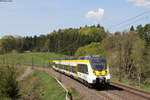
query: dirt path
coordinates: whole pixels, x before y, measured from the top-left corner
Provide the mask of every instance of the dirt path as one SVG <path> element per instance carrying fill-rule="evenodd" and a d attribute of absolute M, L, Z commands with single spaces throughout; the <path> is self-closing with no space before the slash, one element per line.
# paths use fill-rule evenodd
<path fill-rule="evenodd" d="M 32 74 L 33 69 L 30 67 L 28 67 L 25 71 L 18 79 L 18 81 L 22 81 L 23 80 L 28 76 L 31 74 Z"/>

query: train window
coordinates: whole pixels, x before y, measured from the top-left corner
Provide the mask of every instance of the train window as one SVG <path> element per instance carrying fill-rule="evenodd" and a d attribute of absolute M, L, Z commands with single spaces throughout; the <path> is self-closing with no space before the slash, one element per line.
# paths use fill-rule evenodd
<path fill-rule="evenodd" d="M 96 70 L 101 71 L 105 69 L 106 69 L 106 60 L 104 58 L 100 58 L 99 57 L 91 59 L 91 64 L 93 69 Z"/>
<path fill-rule="evenodd" d="M 62 70 L 64 68 L 63 65 L 60 64 Z"/>
<path fill-rule="evenodd" d="M 78 64 L 78 71 L 82 73 L 88 74 L 88 66 L 85 64 Z"/>
<path fill-rule="evenodd" d="M 55 66 L 55 62 L 51 62 L 50 61 L 49 66 Z"/>
<path fill-rule="evenodd" d="M 72 69 L 70 65 L 69 66 L 69 71 L 72 72 Z"/>
<path fill-rule="evenodd" d="M 65 65 L 62 65 L 64 70 L 66 69 Z"/>
<path fill-rule="evenodd" d="M 62 69 L 63 69 L 63 65 L 59 64 L 56 64 L 56 67 Z"/>
<path fill-rule="evenodd" d="M 72 72 L 72 66 L 69 65 L 69 71 Z"/>
<path fill-rule="evenodd" d="M 56 65 L 57 69 L 59 67 L 57 63 Z"/>
<path fill-rule="evenodd" d="M 73 72 L 76 73 L 77 73 L 77 67 L 75 66 L 73 66 Z"/>
<path fill-rule="evenodd" d="M 64 66 L 66 66 L 66 70 L 69 71 L 70 71 L 70 66 L 66 65 Z"/>
<path fill-rule="evenodd" d="M 61 70 L 61 66 L 58 64 L 57 65 L 59 69 L 60 68 Z"/>
<path fill-rule="evenodd" d="M 72 70 L 73 73 L 77 73 L 76 68 L 76 66 L 71 66 Z"/>
<path fill-rule="evenodd" d="M 64 70 L 66 70 L 66 69 L 65 65 L 62 65 Z"/>
<path fill-rule="evenodd" d="M 64 69 L 64 65 L 59 65 L 63 67 L 61 68 Z"/>
<path fill-rule="evenodd" d="M 65 65 L 64 64 L 65 70 L 67 70 L 67 66 Z"/>
<path fill-rule="evenodd" d="M 60 68 L 61 70 L 61 66 L 58 64 L 57 65 L 59 69 Z"/>
<path fill-rule="evenodd" d="M 78 65 L 78 71 L 81 72 L 82 72 L 82 68 L 81 65 Z"/>

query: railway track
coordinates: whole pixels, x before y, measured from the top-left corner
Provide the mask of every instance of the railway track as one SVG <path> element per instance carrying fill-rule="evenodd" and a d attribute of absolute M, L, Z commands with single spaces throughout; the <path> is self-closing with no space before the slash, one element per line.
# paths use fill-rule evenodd
<path fill-rule="evenodd" d="M 59 78 L 61 74 L 61 79 L 63 84 L 69 88 L 75 88 L 78 92 L 81 99 L 82 100 L 150 100 L 150 96 L 149 92 L 145 92 L 131 87 L 125 86 L 124 85 L 112 82 L 111 82 L 110 86 L 107 86 L 109 87 L 103 89 L 99 88 L 98 90 L 98 88 L 90 89 L 84 85 L 77 81 L 72 79 L 69 77 L 63 74 L 57 72 L 49 68 L 36 67 L 32 67 L 35 69 L 42 70 L 50 73 L 56 77 Z"/>
<path fill-rule="evenodd" d="M 119 83 L 113 82 L 111 82 L 111 85 L 122 88 L 123 89 L 126 91 L 136 95 L 140 96 L 149 100 L 150 100 L 150 92 L 143 91 L 133 87 L 125 85 Z"/>

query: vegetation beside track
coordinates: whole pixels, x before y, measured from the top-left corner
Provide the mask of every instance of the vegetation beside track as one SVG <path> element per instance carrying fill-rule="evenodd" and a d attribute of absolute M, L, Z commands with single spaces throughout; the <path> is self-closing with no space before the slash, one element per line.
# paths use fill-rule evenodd
<path fill-rule="evenodd" d="M 123 84 L 129 86 L 131 86 L 144 91 L 148 91 L 149 92 L 150 91 L 150 87 L 143 85 L 145 84 L 140 84 L 140 87 L 139 84 L 130 80 L 128 80 L 122 79 L 121 83 L 118 78 L 113 77 L 112 79 L 111 77 L 111 81 Z"/>
<path fill-rule="evenodd" d="M 19 73 L 20 75 L 19 71 L 17 71 L 15 67 L 5 66 L 0 66 L 0 100 L 15 100 L 20 97 L 19 90 L 20 92 L 19 85 L 17 80 Z M 22 70 L 23 69 L 19 70 L 22 71 Z"/>
<path fill-rule="evenodd" d="M 79 94 L 75 88 L 70 88 L 68 89 L 72 96 L 73 96 L 73 100 L 81 100 L 81 97 L 80 99 Z"/>
<path fill-rule="evenodd" d="M 64 91 L 53 77 L 47 73 L 46 73 L 42 71 L 32 70 L 31 72 L 33 73 L 29 73 L 28 76 L 24 77 L 25 78 L 21 80 L 17 80 L 25 73 L 26 73 L 26 69 L 29 67 L 23 66 L 0 66 L 0 73 L 1 77 L 0 82 L 0 100 L 18 100 L 16 99 L 23 100 L 65 100 L 65 93 Z"/>
<path fill-rule="evenodd" d="M 65 93 L 64 91 L 53 77 L 50 77 L 52 76 L 42 71 L 39 71 L 35 70 L 32 75 L 31 75 L 21 83 L 22 92 L 22 96 L 27 99 L 33 98 L 33 100 L 35 99 L 38 100 L 65 100 Z"/>

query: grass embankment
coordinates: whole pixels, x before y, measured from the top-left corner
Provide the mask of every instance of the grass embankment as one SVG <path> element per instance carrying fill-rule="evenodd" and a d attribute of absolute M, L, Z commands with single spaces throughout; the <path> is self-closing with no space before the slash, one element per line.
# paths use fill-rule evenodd
<path fill-rule="evenodd" d="M 111 78 L 111 81 L 120 83 L 126 85 L 137 88 L 137 89 L 141 89 L 141 90 L 150 92 L 150 87 L 143 85 L 145 84 L 140 84 L 140 87 L 139 84 L 136 82 L 135 82 L 128 80 L 122 79 L 121 83 L 118 78 L 113 78 L 115 77 Z"/>
<path fill-rule="evenodd" d="M 79 94 L 75 88 L 69 88 L 68 90 L 71 94 L 73 96 L 73 100 L 81 100 L 83 98 L 79 97 Z"/>
<path fill-rule="evenodd" d="M 35 70 L 32 75 L 31 75 L 25 80 L 21 83 L 22 92 L 21 92 L 23 96 L 23 98 L 30 99 L 32 98 L 34 100 L 65 100 L 65 93 L 64 91 L 60 86 L 55 79 L 48 74 L 44 72 Z"/>
<path fill-rule="evenodd" d="M 30 65 L 34 64 L 32 65 L 44 66 L 48 66 L 49 64 L 49 60 L 59 58 L 67 57 L 69 56 L 59 54 L 51 53 L 41 52 L 37 52 L 35 53 L 11 53 L 3 55 L 0 55 L 0 64 L 23 64 Z"/>

